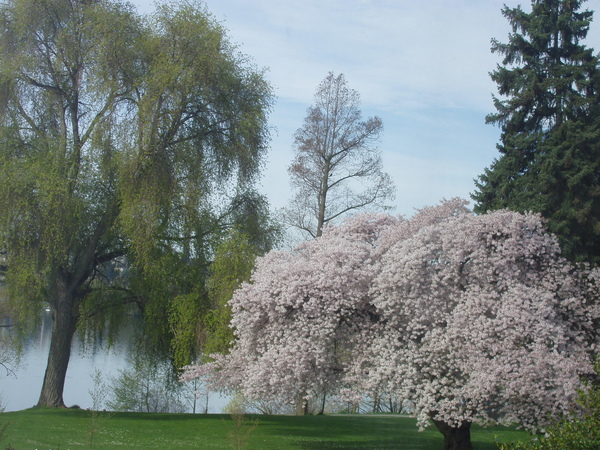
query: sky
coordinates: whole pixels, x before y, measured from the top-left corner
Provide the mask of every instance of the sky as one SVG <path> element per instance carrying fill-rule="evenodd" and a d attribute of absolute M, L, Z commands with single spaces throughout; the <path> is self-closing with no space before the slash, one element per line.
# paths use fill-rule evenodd
<path fill-rule="evenodd" d="M 495 112 L 492 99 L 497 89 L 488 74 L 501 62 L 501 56 L 490 52 L 491 38 L 506 42 L 511 29 L 501 10 L 504 4 L 514 8 L 520 3 L 526 11 L 530 10 L 530 1 L 494 0 L 205 0 L 206 8 L 228 31 L 228 38 L 259 67 L 267 70 L 265 75 L 274 88 L 276 102 L 269 119 L 272 137 L 268 159 L 259 188 L 268 198 L 273 208 L 282 208 L 292 199 L 287 169 L 293 157 L 293 134 L 302 124 L 317 87 L 330 71 L 344 74 L 349 86 L 360 93 L 363 118 L 379 116 L 385 126 L 379 147 L 382 153 L 384 170 L 390 174 L 397 187 L 393 213 L 411 216 L 416 209 L 436 204 L 443 198 L 461 197 L 467 199 L 475 189 L 474 181 L 499 154 L 496 148 L 500 135 L 499 127 L 485 124 L 485 115 Z M 585 44 L 598 52 L 600 48 L 600 18 L 592 24 Z M 590 0 L 583 4 L 585 9 L 600 11 L 600 0 Z M 140 12 L 149 12 L 154 8 L 142 0 L 134 0 Z"/>

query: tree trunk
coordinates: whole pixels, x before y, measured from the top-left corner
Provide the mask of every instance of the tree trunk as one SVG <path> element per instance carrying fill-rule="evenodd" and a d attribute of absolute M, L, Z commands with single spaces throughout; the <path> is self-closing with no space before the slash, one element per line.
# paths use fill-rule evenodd
<path fill-rule="evenodd" d="M 322 177 L 320 189 L 318 196 L 318 213 L 317 222 L 316 237 L 320 237 L 322 234 L 323 228 L 325 221 L 326 205 L 327 197 L 329 186 L 329 181 L 330 163 L 329 159 L 327 159 L 324 167 Z"/>
<path fill-rule="evenodd" d="M 321 406 L 320 410 L 318 414 L 320 415 L 324 415 L 325 408 L 326 404 L 327 392 L 323 392 L 323 394 Z"/>
<path fill-rule="evenodd" d="M 75 330 L 75 324 L 72 314 L 72 310 L 74 303 L 74 294 L 66 289 L 59 289 L 56 302 L 53 309 L 53 319 L 51 340 L 47 365 L 40 397 L 37 406 L 43 407 L 66 408 L 63 399 L 63 394 L 66 374 L 70 357 L 72 340 Z"/>
<path fill-rule="evenodd" d="M 304 394 L 300 394 L 296 405 L 296 415 L 302 416 L 303 415 L 308 415 L 308 402 L 309 401 L 304 398 Z"/>
<path fill-rule="evenodd" d="M 443 422 L 431 419 L 436 427 L 444 437 L 444 450 L 471 450 L 473 449 L 470 438 L 470 432 L 471 422 L 463 421 L 459 427 L 452 427 Z"/>

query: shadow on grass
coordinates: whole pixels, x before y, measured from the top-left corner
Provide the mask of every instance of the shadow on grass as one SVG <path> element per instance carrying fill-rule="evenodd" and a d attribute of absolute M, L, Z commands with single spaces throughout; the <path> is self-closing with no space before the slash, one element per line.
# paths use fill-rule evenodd
<path fill-rule="evenodd" d="M 419 433 L 414 418 L 391 415 L 386 416 L 354 415 L 296 416 L 249 415 L 248 419 L 257 418 L 260 425 L 251 433 L 247 449 L 273 450 L 294 449 L 316 450 L 341 449 L 381 449 L 434 450 L 443 448 L 443 437 L 433 426 Z M 98 417 L 106 415 L 103 432 L 94 437 L 94 448 L 165 448 L 172 449 L 195 448 L 228 448 L 226 440 L 227 428 L 232 416 L 223 414 L 198 415 L 188 414 L 164 414 L 101 412 Z M 31 409 L 21 412 L 9 413 L 15 420 L 15 434 L 23 437 L 20 443 L 34 443 L 23 439 L 25 435 L 29 440 L 35 436 L 35 442 L 43 445 L 60 442 L 62 447 L 80 448 L 74 445 L 73 437 L 77 434 L 84 436 L 89 424 L 89 411 L 73 409 Z M 524 438 L 525 433 L 501 427 L 482 428 L 474 426 L 472 432 L 472 442 L 476 450 L 498 450 L 494 440 L 498 435 L 500 443 Z"/>
<path fill-rule="evenodd" d="M 274 437 L 280 437 L 282 441 L 286 441 L 295 447 L 308 450 L 327 449 L 396 449 L 400 448 L 409 449 L 434 449 L 443 447 L 443 441 L 436 431 L 429 430 L 419 433 L 415 425 L 415 419 L 393 416 L 386 417 L 350 416 L 316 416 L 279 418 L 274 415 L 263 421 L 262 426 L 270 428 L 264 431 Z"/>
<path fill-rule="evenodd" d="M 269 416 L 261 422 L 264 433 L 294 445 L 293 448 L 300 448 L 308 450 L 327 449 L 403 449 L 426 450 L 443 448 L 443 437 L 433 425 L 419 433 L 415 418 L 399 416 L 377 416 L 361 415 L 359 416 L 311 416 L 301 417 Z M 497 450 L 496 438 L 501 435 L 500 441 L 506 442 L 521 439 L 526 433 L 501 427 L 483 428 L 473 424 L 471 438 L 474 450 Z"/>

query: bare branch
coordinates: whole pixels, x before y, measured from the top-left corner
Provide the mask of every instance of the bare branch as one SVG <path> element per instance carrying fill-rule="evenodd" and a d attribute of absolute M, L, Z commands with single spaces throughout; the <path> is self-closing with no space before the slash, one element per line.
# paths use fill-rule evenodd
<path fill-rule="evenodd" d="M 335 76 L 331 71 L 319 86 L 315 95 L 315 104 L 309 108 L 303 126 L 296 131 L 294 144 L 296 156 L 288 169 L 291 179 L 291 185 L 298 190 L 294 202 L 286 209 L 285 218 L 290 225 L 306 232 L 312 237 L 320 236 L 324 224 L 352 211 L 382 204 L 386 200 L 393 198 L 394 187 L 389 176 L 382 171 L 381 154 L 376 146 L 379 141 L 383 126 L 381 118 L 373 117 L 363 121 L 361 116 L 359 94 L 348 87 L 344 75 Z"/>

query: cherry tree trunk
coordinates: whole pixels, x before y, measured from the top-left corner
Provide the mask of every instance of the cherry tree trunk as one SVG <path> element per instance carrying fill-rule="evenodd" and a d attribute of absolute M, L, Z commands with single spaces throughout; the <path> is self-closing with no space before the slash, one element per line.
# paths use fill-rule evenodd
<path fill-rule="evenodd" d="M 300 416 L 307 415 L 308 415 L 309 405 L 308 407 L 308 402 L 309 401 L 304 398 L 304 394 L 300 394 L 298 398 L 296 405 L 296 409 L 295 414 Z"/>
<path fill-rule="evenodd" d="M 72 340 L 75 330 L 75 324 L 72 313 L 72 309 L 74 304 L 74 295 L 66 289 L 59 289 L 56 302 L 53 309 L 53 319 L 51 340 L 47 365 L 40 397 L 37 406 L 44 407 L 64 408 L 63 394 L 66 375 L 70 357 Z"/>
<path fill-rule="evenodd" d="M 471 422 L 462 422 L 459 427 L 452 427 L 443 422 L 431 419 L 436 427 L 444 437 L 444 450 L 473 450 L 470 437 L 470 432 Z"/>

